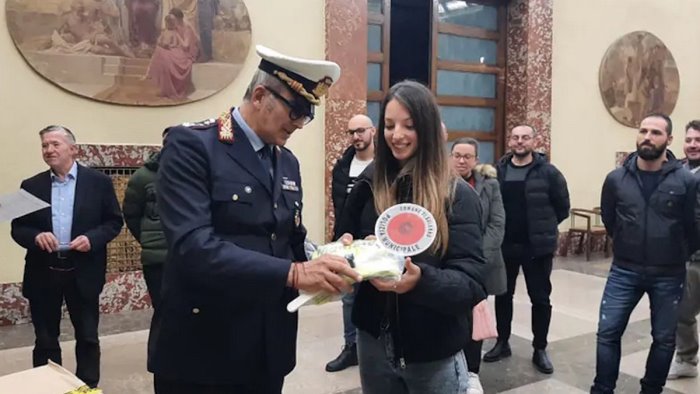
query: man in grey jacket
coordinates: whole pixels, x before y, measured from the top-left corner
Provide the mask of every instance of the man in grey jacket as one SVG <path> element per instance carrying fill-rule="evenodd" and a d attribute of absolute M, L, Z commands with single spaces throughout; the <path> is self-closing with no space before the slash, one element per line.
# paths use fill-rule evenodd
<path fill-rule="evenodd" d="M 687 264 L 687 271 L 685 292 L 679 308 L 679 316 L 676 335 L 676 354 L 668 375 L 668 379 L 675 379 L 687 377 L 696 377 L 698 373 L 697 369 L 698 359 L 698 334 L 696 317 L 700 312 L 700 252 L 695 252 Z M 692 172 L 696 177 L 700 177 L 700 120 L 693 120 L 686 125 L 686 131 L 684 143 L 684 152 L 686 157 L 683 166 Z"/>
<path fill-rule="evenodd" d="M 488 267 L 484 275 L 484 285 L 489 295 L 501 295 L 507 291 L 505 266 L 501 250 L 501 246 L 505 231 L 505 214 L 496 169 L 488 164 L 479 164 L 478 158 L 479 144 L 475 139 L 466 137 L 455 140 L 452 146 L 451 157 L 454 169 L 462 178 L 472 186 L 479 196 L 482 209 L 483 248 Z M 474 341 L 470 340 L 464 350 L 468 365 L 469 379 L 469 388 L 466 394 L 483 394 L 483 389 L 478 376 L 480 368 L 483 341 Z"/>

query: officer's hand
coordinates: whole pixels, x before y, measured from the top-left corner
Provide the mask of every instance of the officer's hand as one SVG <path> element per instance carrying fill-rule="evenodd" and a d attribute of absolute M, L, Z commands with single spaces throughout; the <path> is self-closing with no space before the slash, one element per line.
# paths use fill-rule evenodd
<path fill-rule="evenodd" d="M 324 292 L 330 294 L 338 294 L 342 292 L 351 292 L 352 288 L 351 284 L 362 280 L 361 276 L 350 267 L 346 259 L 338 256 L 330 255 L 324 255 L 307 262 L 293 264 L 292 269 L 290 271 L 293 286 L 298 289 L 310 293 Z"/>
<path fill-rule="evenodd" d="M 58 250 L 59 246 L 59 242 L 53 233 L 49 232 L 42 232 L 35 237 L 35 244 L 41 249 L 45 251 L 50 253 Z"/>
<path fill-rule="evenodd" d="M 422 272 L 419 266 L 412 263 L 411 257 L 406 257 L 405 262 L 405 271 L 399 281 L 391 281 L 379 279 L 374 279 L 370 280 L 371 284 L 378 290 L 384 292 L 394 292 L 398 294 L 404 294 L 414 289 L 422 275 Z"/>
<path fill-rule="evenodd" d="M 337 240 L 340 241 L 344 246 L 348 246 L 352 244 L 353 240 L 353 235 L 349 233 L 345 233 Z"/>
<path fill-rule="evenodd" d="M 90 251 L 91 247 L 90 241 L 88 237 L 84 235 L 79 235 L 81 236 L 76 237 L 69 245 L 70 250 L 75 250 L 81 252 L 86 252 Z"/>
<path fill-rule="evenodd" d="M 354 240 L 352 234 L 348 233 L 344 233 L 338 240 L 338 241 L 342 242 L 344 246 L 348 246 L 351 245 Z M 368 240 L 376 240 L 376 236 L 372 234 L 370 234 L 363 239 Z"/>

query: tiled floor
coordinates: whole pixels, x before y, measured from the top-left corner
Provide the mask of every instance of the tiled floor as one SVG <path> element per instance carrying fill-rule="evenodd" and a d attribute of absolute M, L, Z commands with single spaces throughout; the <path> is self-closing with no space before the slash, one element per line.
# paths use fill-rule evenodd
<path fill-rule="evenodd" d="M 554 307 L 548 348 L 555 367 L 554 375 L 542 375 L 535 370 L 531 362 L 530 304 L 521 275 L 516 292 L 512 341 L 513 357 L 493 364 L 482 364 L 481 377 L 486 393 L 544 394 L 549 393 L 587 393 L 593 378 L 595 365 L 595 336 L 598 308 L 610 262 L 600 259 L 589 262 L 577 257 L 557 260 L 552 274 L 553 288 L 552 302 Z M 337 355 L 342 345 L 340 303 L 326 305 L 302 309 L 298 343 L 298 367 L 287 377 L 284 393 L 289 394 L 361 394 L 357 367 L 333 374 L 324 372 L 324 364 Z M 102 349 L 102 387 L 106 394 L 125 393 L 151 393 L 152 378 L 145 370 L 145 347 L 150 310 L 103 316 L 100 325 Z M 648 302 L 645 297 L 634 312 L 623 340 L 623 356 L 617 393 L 639 393 L 639 377 L 643 375 L 646 356 L 650 341 Z M 0 327 L 0 376 L 27 368 L 31 365 L 32 325 Z M 664 393 L 700 393 L 700 378 L 670 382 Z M 70 323 L 64 322 L 64 363 L 70 370 L 74 369 L 73 342 L 70 334 Z M 486 352 L 492 345 L 491 341 L 483 345 Z"/>

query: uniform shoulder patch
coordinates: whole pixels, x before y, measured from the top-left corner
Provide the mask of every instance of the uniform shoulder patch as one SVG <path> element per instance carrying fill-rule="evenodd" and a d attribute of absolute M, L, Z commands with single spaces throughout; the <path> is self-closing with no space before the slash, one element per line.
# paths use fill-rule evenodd
<path fill-rule="evenodd" d="M 220 142 L 231 144 L 234 140 L 232 119 L 231 110 L 222 113 L 216 121 L 218 128 L 218 138 Z"/>
<path fill-rule="evenodd" d="M 214 125 L 216 124 L 216 120 L 217 119 L 211 118 L 209 119 L 208 119 L 196 122 L 187 122 L 182 124 L 182 126 L 196 130 L 202 130 L 210 128 Z"/>

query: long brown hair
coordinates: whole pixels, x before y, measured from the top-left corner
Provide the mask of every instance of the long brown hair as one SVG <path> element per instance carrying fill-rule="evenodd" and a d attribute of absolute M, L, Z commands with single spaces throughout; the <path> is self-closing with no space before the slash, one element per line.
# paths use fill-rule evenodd
<path fill-rule="evenodd" d="M 378 127 L 377 147 L 375 153 L 375 169 L 373 183 L 374 201 L 375 209 L 380 213 L 398 203 L 397 180 L 405 176 L 410 176 L 412 188 L 412 202 L 429 210 L 435 218 L 437 226 L 437 236 L 430 248 L 431 252 L 443 255 L 446 251 L 449 239 L 449 232 L 447 220 L 449 206 L 454 195 L 454 177 L 449 165 L 442 135 L 440 112 L 434 97 L 430 90 L 420 83 L 412 81 L 402 81 L 392 86 L 382 104 Z M 413 156 L 402 166 L 392 153 L 385 139 L 385 112 L 387 104 L 395 99 L 409 112 L 417 137 L 417 148 Z"/>

